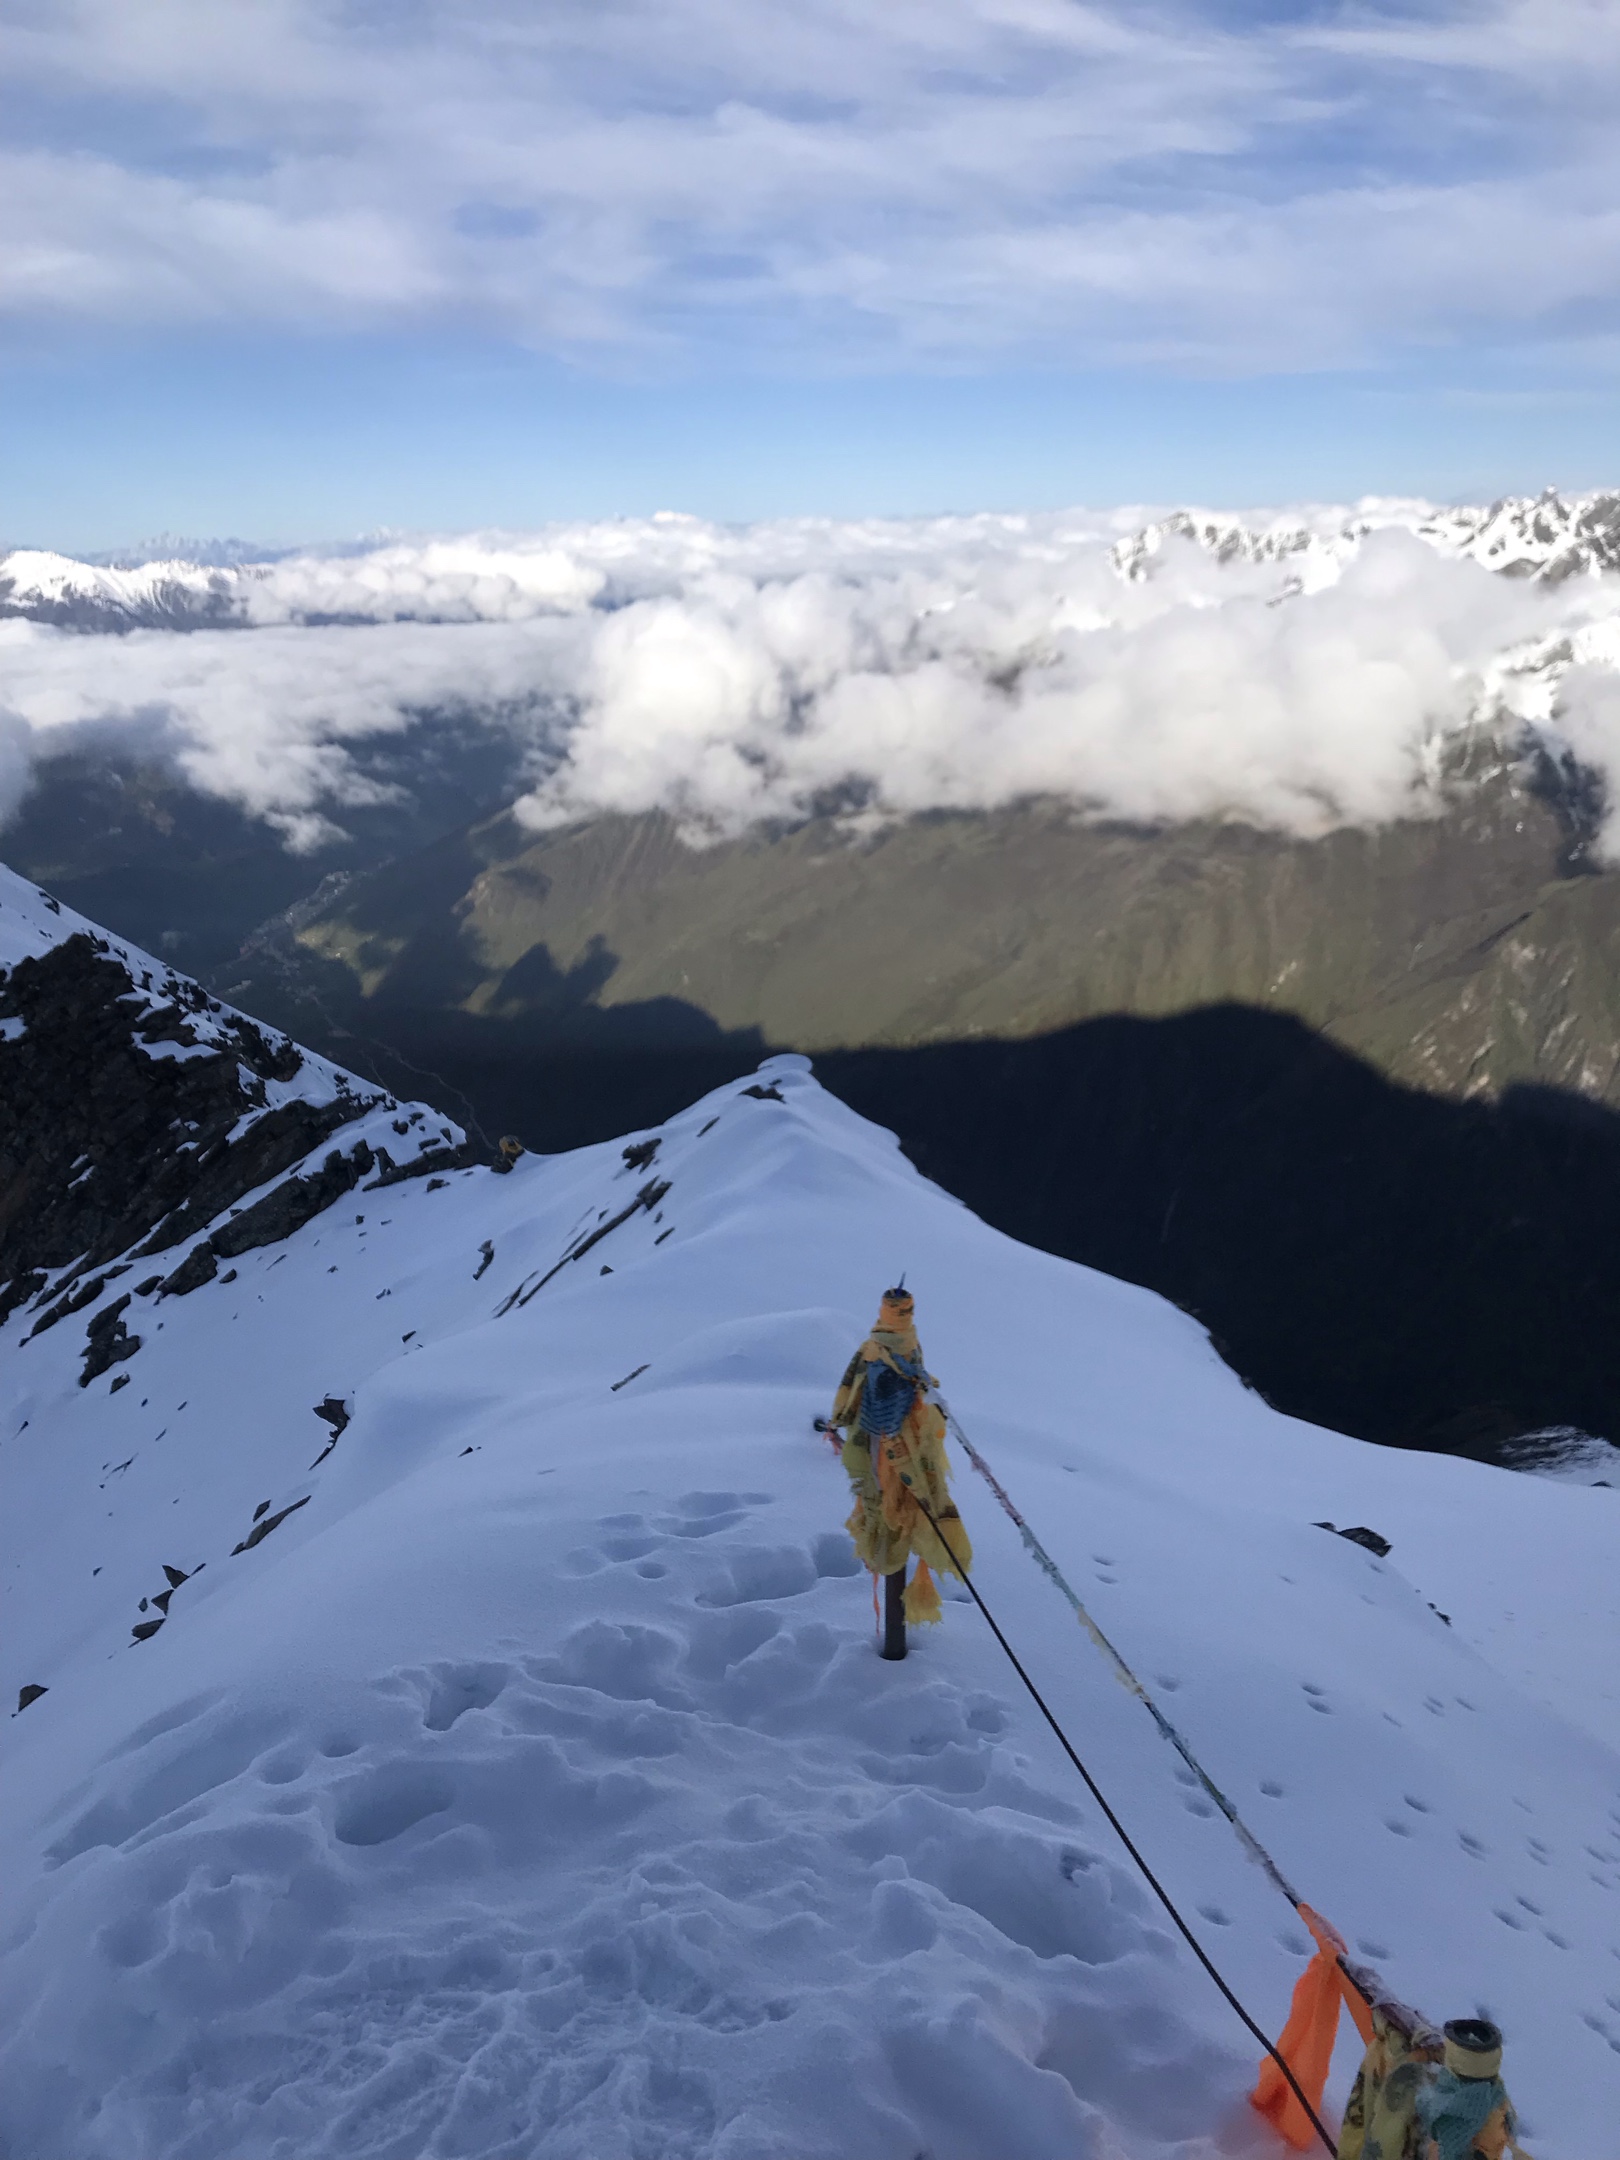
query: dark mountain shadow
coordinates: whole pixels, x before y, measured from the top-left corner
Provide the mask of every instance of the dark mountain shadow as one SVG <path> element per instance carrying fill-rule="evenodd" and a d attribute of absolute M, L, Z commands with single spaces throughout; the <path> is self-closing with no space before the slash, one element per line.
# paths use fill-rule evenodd
<path fill-rule="evenodd" d="M 559 969 L 546 944 L 535 943 L 503 974 L 490 1001 L 492 1011 L 498 1016 L 527 1011 L 539 1016 L 583 1008 L 591 1003 L 619 966 L 618 956 L 610 951 L 603 937 L 594 936 L 578 961 L 566 969 Z"/>
<path fill-rule="evenodd" d="M 1294 1018 L 1228 1004 L 1165 1019 L 1103 1018 L 1035 1039 L 821 1054 L 817 1074 L 857 1111 L 893 1127 L 918 1166 L 1011 1236 L 1157 1290 L 1202 1320 L 1225 1358 L 1279 1409 L 1373 1440 L 1491 1458 L 1511 1435 L 1555 1424 L 1620 1436 L 1620 1116 L 1547 1088 L 1516 1089 L 1498 1104 L 1454 1102 L 1398 1087 Z"/>
<path fill-rule="evenodd" d="M 351 970 L 301 954 L 297 970 L 278 976 L 268 969 L 244 981 L 216 980 L 221 993 L 294 1035 L 299 1041 L 388 1089 L 431 1101 L 488 1139 L 512 1131 L 537 1151 L 557 1152 L 662 1122 L 716 1085 L 753 1071 L 770 1047 L 758 1029 L 726 1031 L 703 1009 L 669 996 L 621 1005 L 599 1005 L 594 998 L 619 963 L 599 939 L 570 968 L 559 968 L 544 945 L 532 946 L 503 978 L 503 989 L 515 983 L 527 1009 L 510 1018 L 357 996 Z M 461 956 L 458 945 L 439 946 L 430 924 L 408 961 L 418 981 L 436 960 L 445 981 Z"/>
<path fill-rule="evenodd" d="M 815 1053 L 817 1076 L 860 1113 L 894 1130 L 917 1166 L 1010 1236 L 1156 1290 L 1199 1318 L 1229 1363 L 1281 1410 L 1372 1440 L 1494 1459 L 1504 1439 L 1551 1425 L 1620 1436 L 1620 1116 L 1552 1088 L 1518 1088 L 1499 1103 L 1460 1103 L 1399 1087 L 1298 1020 L 1248 1006 L 1218 1005 L 1163 1019 L 1104 1017 L 1036 1038 Z M 551 1009 L 507 1019 L 370 1002 L 249 1001 L 253 1009 L 371 1079 L 432 1101 L 491 1136 L 511 1131 L 540 1151 L 558 1151 L 658 1123 L 709 1089 L 747 1073 L 774 1047 L 752 1029 L 730 1032 L 677 998 L 606 1007 L 591 1001 L 614 961 L 604 948 L 564 971 L 539 947 L 517 963 L 526 997 L 544 992 Z"/>

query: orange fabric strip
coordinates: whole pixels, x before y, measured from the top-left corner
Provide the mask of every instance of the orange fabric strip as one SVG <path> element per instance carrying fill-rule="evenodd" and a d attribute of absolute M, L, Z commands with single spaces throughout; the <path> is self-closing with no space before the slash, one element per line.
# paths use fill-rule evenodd
<path fill-rule="evenodd" d="M 1288 2019 L 1277 2048 L 1318 2115 L 1321 2111 L 1337 2033 L 1341 2002 L 1341 1977 L 1334 1948 L 1324 1942 L 1296 1985 Z M 1271 2122 L 1288 2144 L 1301 2152 L 1315 2145 L 1317 2134 L 1274 2060 L 1266 2057 L 1250 2103 Z"/>

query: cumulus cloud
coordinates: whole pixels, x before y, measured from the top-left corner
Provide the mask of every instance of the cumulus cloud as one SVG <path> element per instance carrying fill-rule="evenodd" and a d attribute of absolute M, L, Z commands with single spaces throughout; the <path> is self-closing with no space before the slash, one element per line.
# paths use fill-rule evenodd
<path fill-rule="evenodd" d="M 1620 777 L 1620 578 L 1591 574 L 1548 585 L 1486 569 L 1467 549 L 1510 560 L 1509 526 L 1553 556 L 1585 528 L 1580 505 L 1472 515 L 1389 504 L 1236 520 L 1187 517 L 1134 533 L 1120 516 L 1059 515 L 720 527 L 681 517 L 432 540 L 207 574 L 208 604 L 229 604 L 240 627 L 92 636 L 20 620 L 0 624 L 0 707 L 36 754 L 91 724 L 159 740 L 192 783 L 278 825 L 293 846 L 312 846 L 381 788 L 360 752 L 432 715 L 507 738 L 529 778 L 517 814 L 537 830 L 610 812 L 668 811 L 694 843 L 831 809 L 858 822 L 1056 797 L 1090 816 L 1138 821 L 1236 818 L 1302 835 L 1429 814 L 1441 803 L 1448 736 L 1476 719 L 1552 729 L 1585 763 Z M 184 574 L 166 566 L 83 575 L 83 590 L 124 607 L 162 600 Z M 81 574 L 56 558 L 12 556 L 8 573 L 60 601 Z"/>
<path fill-rule="evenodd" d="M 641 601 L 614 613 L 592 638 L 565 758 L 518 807 L 537 827 L 608 810 L 672 809 L 692 831 L 736 832 L 757 821 L 801 818 L 822 801 L 862 802 L 876 816 L 997 807 L 1030 796 L 1059 796 L 1094 814 L 1144 821 L 1233 816 L 1302 833 L 1419 814 L 1433 806 L 1440 744 L 1479 704 L 1485 670 L 1505 643 L 1544 622 L 1549 602 L 1395 530 L 1368 536 L 1334 580 L 1313 593 L 1283 591 L 1276 566 L 1219 570 L 1190 542 L 1173 543 L 1146 584 L 1122 586 L 1099 548 L 1061 567 L 1004 567 L 960 589 L 916 576 L 842 585 L 820 574 L 760 587 L 715 580 L 682 598 Z"/>
<path fill-rule="evenodd" d="M 299 0 L 64 0 L 0 14 L 0 67 L 28 124 L 1 161 L 0 295 L 21 317 L 348 328 L 453 321 L 575 354 L 630 348 L 644 359 L 696 342 L 834 364 L 998 352 L 1290 368 L 1443 337 L 1594 336 L 1620 285 L 1614 105 L 1620 94 L 1620 49 L 1608 0 L 1426 0 L 1381 8 L 1235 9 L 1224 0 L 1018 0 L 801 0 L 791 11 L 742 0 L 621 0 L 615 7 L 431 0 L 392 10 Z"/>
<path fill-rule="evenodd" d="M 536 750 L 545 742 L 548 705 L 577 669 L 527 629 L 401 624 L 384 630 L 342 626 L 178 633 L 145 629 L 120 637 L 79 636 L 26 622 L 0 623 L 0 700 L 28 731 L 34 756 L 68 745 L 88 726 L 164 751 L 197 790 L 224 798 L 279 828 L 294 848 L 308 848 L 334 836 L 343 810 L 385 799 L 386 792 L 350 754 L 354 744 L 404 734 L 419 714 L 458 716 L 465 726 L 516 731 Z"/>

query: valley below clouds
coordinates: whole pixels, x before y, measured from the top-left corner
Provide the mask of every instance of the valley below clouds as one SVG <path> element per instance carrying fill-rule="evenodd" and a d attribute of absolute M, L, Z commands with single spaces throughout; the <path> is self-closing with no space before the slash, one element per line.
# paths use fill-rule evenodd
<path fill-rule="evenodd" d="M 332 844 L 349 812 L 410 789 L 396 762 L 382 778 L 366 753 L 429 718 L 508 745 L 518 817 L 537 830 L 612 813 L 669 812 L 693 845 L 834 811 L 858 830 L 929 811 L 985 811 L 1044 797 L 1093 819 L 1148 823 L 1230 819 L 1302 837 L 1436 814 L 1471 731 L 1514 755 L 1536 746 L 1592 775 L 1605 805 L 1620 767 L 1620 556 L 1613 497 L 1545 498 L 1466 512 L 1401 501 L 1241 515 L 1111 512 L 719 526 L 677 515 L 305 551 L 219 569 L 180 561 L 101 567 L 30 551 L 0 561 L 0 815 L 16 811 L 38 759 L 111 737 L 168 759 L 193 787 L 272 823 L 295 851 Z"/>

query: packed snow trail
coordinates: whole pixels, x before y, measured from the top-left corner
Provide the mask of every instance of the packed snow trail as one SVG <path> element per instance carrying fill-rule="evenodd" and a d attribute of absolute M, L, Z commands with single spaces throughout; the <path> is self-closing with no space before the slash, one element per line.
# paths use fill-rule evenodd
<path fill-rule="evenodd" d="M 1222 1366 L 1197 1326 L 1149 1294 L 1018 1246 L 981 1225 L 788 1059 L 769 1066 L 777 1101 L 728 1086 L 662 1128 L 650 1167 L 609 1146 L 357 1194 L 220 1280 L 149 1307 L 127 1389 L 78 1388 L 78 1339 L 6 1328 L 4 1684 L 50 1688 L 8 1727 L 0 1841 L 0 2148 L 9 2160 L 531 2160 L 1020 2160 L 1278 2150 L 1245 2105 L 1255 2051 L 1151 1905 L 959 1586 L 903 1666 L 873 1656 L 869 1591 L 842 1531 L 845 1484 L 813 1427 L 884 1283 L 908 1269 L 928 1361 L 1038 1532 L 1302 1890 L 1409 1996 L 1440 2017 L 1487 2009 L 1508 2031 L 1507 2077 L 1538 2160 L 1610 2160 L 1620 2048 L 1620 1767 L 1613 1676 L 1617 1502 L 1608 1494 L 1370 1448 L 1274 1415 Z M 981 1583 L 1024 1660 L 1241 1995 L 1273 2033 L 1310 1944 L 1025 1556 L 1013 1526 L 958 1472 Z M 670 1185 L 530 1299 L 497 1313 L 656 1177 Z M 129 1647 L 166 1564 L 188 1571 L 159 1632 Z M 1311 1525 L 1369 1521 L 1396 1541 L 1385 1563 Z M 311 1406 L 332 1395 L 353 1411 L 331 1455 Z M 296 1508 L 249 1551 L 251 1524 Z"/>

